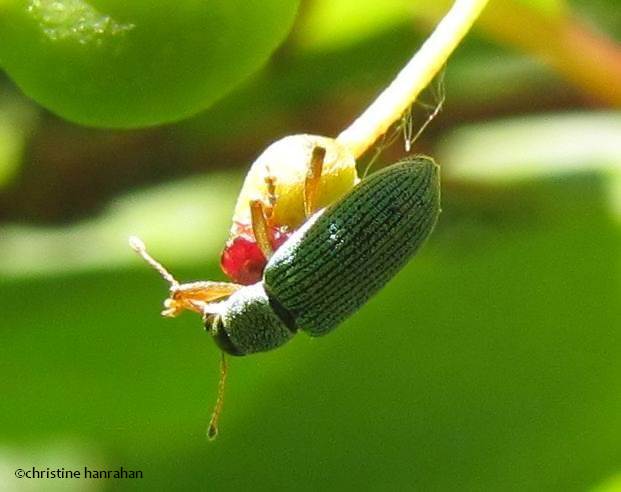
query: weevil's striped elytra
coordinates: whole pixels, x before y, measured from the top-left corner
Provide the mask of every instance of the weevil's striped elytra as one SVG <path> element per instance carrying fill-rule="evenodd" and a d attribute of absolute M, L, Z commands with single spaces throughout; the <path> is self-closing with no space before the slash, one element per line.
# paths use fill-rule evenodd
<path fill-rule="evenodd" d="M 326 334 L 359 308 L 391 279 L 409 260 L 434 227 L 440 208 L 438 167 L 429 159 L 421 157 L 402 161 L 376 173 L 359 184 L 339 202 L 329 208 L 291 237 L 271 258 L 266 268 L 263 282 L 268 293 L 286 308 L 295 321 L 295 326 L 314 336 Z"/>

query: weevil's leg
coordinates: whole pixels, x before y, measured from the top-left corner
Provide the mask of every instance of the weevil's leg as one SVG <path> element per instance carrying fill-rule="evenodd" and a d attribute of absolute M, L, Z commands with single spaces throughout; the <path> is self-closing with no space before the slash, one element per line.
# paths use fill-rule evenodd
<path fill-rule="evenodd" d="M 264 203 L 260 200 L 251 200 L 249 205 L 250 207 L 252 228 L 256 242 L 260 249 L 266 259 L 269 259 L 273 253 L 273 251 L 269 237 L 269 231 L 265 207 Z"/>
<path fill-rule="evenodd" d="M 325 157 L 326 153 L 326 149 L 320 146 L 315 146 L 312 151 L 311 158 L 304 185 L 304 208 L 306 217 L 310 217 L 316 209 L 317 197 Z"/>
<path fill-rule="evenodd" d="M 222 350 L 220 361 L 220 376 L 218 385 L 217 398 L 208 426 L 207 433 L 208 440 L 213 440 L 217 437 L 218 431 L 218 422 L 222 411 L 224 400 L 224 394 L 228 367 L 225 354 Z"/>
<path fill-rule="evenodd" d="M 169 297 L 164 304 L 165 309 L 161 314 L 168 317 L 175 317 L 184 310 L 188 310 L 193 311 L 203 316 L 209 313 L 209 307 L 215 305 L 219 301 L 223 300 L 244 286 L 238 284 L 226 282 L 199 281 L 190 283 L 180 284 L 171 287 Z"/>

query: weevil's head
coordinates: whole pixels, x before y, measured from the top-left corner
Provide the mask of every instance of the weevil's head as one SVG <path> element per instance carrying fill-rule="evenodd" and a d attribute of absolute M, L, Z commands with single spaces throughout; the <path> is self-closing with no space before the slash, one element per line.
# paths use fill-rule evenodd
<path fill-rule="evenodd" d="M 269 351 L 287 342 L 295 333 L 295 329 L 289 328 L 283 319 L 282 315 L 278 313 L 265 291 L 262 282 L 242 288 L 233 294 L 226 300 L 218 303 L 213 312 L 205 317 L 206 328 L 212 335 L 217 345 L 224 351 L 232 355 L 245 355 L 257 352 Z"/>

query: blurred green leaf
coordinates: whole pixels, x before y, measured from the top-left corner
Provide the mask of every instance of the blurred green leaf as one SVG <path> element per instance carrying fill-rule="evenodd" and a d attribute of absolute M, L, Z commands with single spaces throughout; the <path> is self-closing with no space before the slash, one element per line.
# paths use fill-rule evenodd
<path fill-rule="evenodd" d="M 132 127 L 152 125 L 181 119 L 204 109 L 261 66 L 288 32 L 297 10 L 298 0 L 215 0 L 207 1 L 185 0 L 132 1 L 108 0 L 9 0 L 0 17 L 0 64 L 24 92 L 49 109 L 70 120 L 84 124 L 108 127 Z"/>
<path fill-rule="evenodd" d="M 439 159 L 446 164 L 449 175 L 455 179 L 491 182 L 539 178 L 592 170 L 621 171 L 621 112 L 574 112 L 555 114 L 532 115 L 463 126 L 441 142 L 438 152 Z"/>
<path fill-rule="evenodd" d="M 602 112 L 580 112 L 522 117 L 465 126 L 454 132 L 440 144 L 437 154 L 438 161 L 444 165 L 445 173 L 450 179 L 482 183 L 503 183 L 515 181 L 567 176 L 579 173 L 599 172 L 607 176 L 607 192 L 613 209 L 621 220 L 621 112 Z"/>

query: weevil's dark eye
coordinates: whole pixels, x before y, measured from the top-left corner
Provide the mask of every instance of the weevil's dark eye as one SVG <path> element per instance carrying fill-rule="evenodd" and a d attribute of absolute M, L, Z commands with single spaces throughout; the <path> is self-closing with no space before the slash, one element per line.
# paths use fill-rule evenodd
<path fill-rule="evenodd" d="M 206 330 L 211 333 L 216 344 L 221 350 L 231 355 L 237 356 L 246 355 L 241 351 L 231 342 L 229 335 L 222 324 L 222 320 L 220 316 L 206 318 L 205 325 Z"/>

